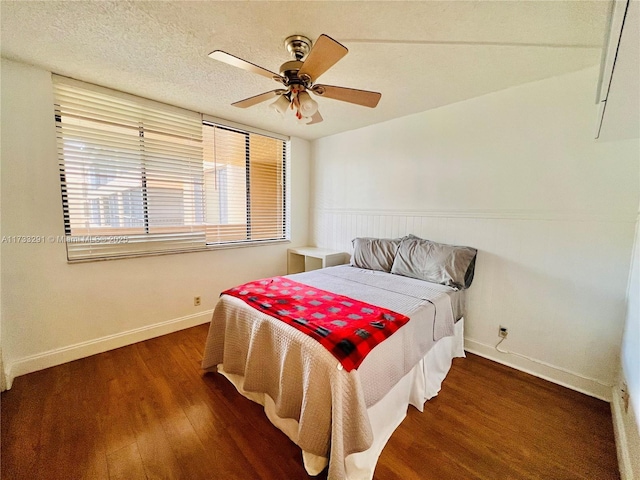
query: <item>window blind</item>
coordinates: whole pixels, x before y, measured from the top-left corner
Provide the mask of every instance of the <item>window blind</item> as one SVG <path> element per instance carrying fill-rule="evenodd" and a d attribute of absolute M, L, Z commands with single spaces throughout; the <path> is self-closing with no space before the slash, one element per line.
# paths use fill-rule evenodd
<path fill-rule="evenodd" d="M 280 139 L 233 129 L 222 125 L 205 124 L 203 133 L 204 149 L 206 236 L 208 244 L 219 244 L 229 242 L 253 242 L 285 239 L 287 234 L 285 193 L 286 189 L 286 142 Z"/>
<path fill-rule="evenodd" d="M 202 121 L 199 114 L 54 75 L 56 128 L 68 259 L 75 260 L 194 249 L 204 246 L 203 211 Z"/>
<path fill-rule="evenodd" d="M 286 182 L 287 141 L 282 139 L 211 123 L 203 124 L 200 114 L 62 77 L 54 75 L 55 113 L 67 253 L 69 261 L 187 251 L 217 246 L 287 239 Z"/>

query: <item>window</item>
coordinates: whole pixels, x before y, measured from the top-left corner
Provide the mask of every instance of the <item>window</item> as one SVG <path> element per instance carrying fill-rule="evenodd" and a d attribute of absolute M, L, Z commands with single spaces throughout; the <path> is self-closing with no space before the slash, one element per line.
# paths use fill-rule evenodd
<path fill-rule="evenodd" d="M 287 144 L 285 140 L 203 121 L 199 114 L 54 75 L 56 125 L 67 253 L 69 261 L 195 250 L 221 245 L 285 240 L 287 236 L 286 205 L 286 170 Z"/>
<path fill-rule="evenodd" d="M 283 141 L 261 135 L 234 130 L 219 125 L 205 124 L 203 128 L 204 152 L 204 187 L 207 243 L 214 244 L 228 242 L 284 239 L 286 234 L 285 209 L 285 181 L 286 147 Z"/>

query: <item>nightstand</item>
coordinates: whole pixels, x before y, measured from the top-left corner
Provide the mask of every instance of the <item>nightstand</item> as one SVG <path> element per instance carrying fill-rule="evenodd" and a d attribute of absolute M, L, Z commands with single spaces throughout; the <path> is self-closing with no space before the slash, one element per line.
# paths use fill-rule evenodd
<path fill-rule="evenodd" d="M 327 249 L 312 247 L 300 247 L 298 248 L 292 248 L 288 249 L 287 270 L 288 274 L 298 273 L 347 263 L 348 259 L 347 253 Z"/>

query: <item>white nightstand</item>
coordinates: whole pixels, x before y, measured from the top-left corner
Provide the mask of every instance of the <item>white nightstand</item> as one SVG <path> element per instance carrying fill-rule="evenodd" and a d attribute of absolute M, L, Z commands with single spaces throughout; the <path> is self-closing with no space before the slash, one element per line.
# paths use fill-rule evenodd
<path fill-rule="evenodd" d="M 348 253 L 313 247 L 300 247 L 298 248 L 292 248 L 288 249 L 288 259 L 287 270 L 288 274 L 298 273 L 347 263 L 348 259 Z"/>

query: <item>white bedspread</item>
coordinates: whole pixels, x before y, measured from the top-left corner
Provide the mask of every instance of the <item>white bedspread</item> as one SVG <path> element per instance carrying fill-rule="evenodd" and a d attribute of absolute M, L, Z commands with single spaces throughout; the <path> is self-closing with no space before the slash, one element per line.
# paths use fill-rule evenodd
<path fill-rule="evenodd" d="M 296 419 L 299 431 L 289 436 L 305 451 L 324 458 L 330 454 L 329 479 L 344 479 L 344 460 L 347 455 L 366 450 L 372 444 L 372 433 L 366 409 L 375 404 L 426 354 L 437 339 L 453 334 L 454 318 L 446 287 L 404 277 L 345 266 L 341 266 L 289 276 L 295 281 L 387 308 L 410 317 L 410 321 L 381 344 L 373 349 L 357 370 L 346 372 L 332 354 L 313 339 L 283 322 L 274 319 L 252 308 L 237 298 L 222 296 L 214 312 L 202 363 L 203 369 L 212 369 L 221 364 L 227 373 L 244 377 L 243 390 L 267 394 L 272 399 L 278 417 Z"/>

